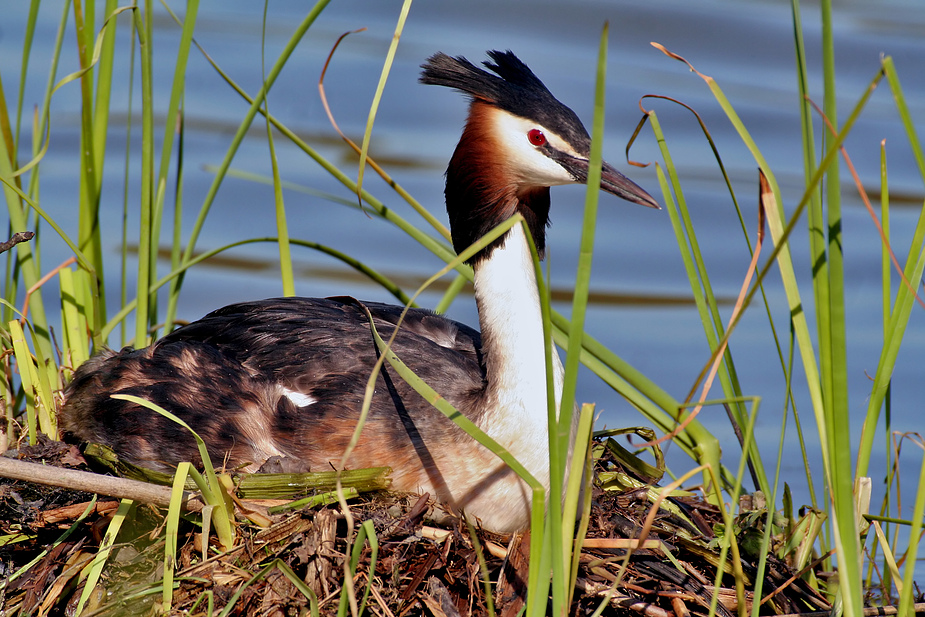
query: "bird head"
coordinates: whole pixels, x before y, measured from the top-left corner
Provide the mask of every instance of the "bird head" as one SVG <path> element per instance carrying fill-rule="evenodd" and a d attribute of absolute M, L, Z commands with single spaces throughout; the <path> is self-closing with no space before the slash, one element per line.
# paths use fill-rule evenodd
<path fill-rule="evenodd" d="M 556 98 L 525 64 L 511 52 L 489 51 L 490 60 L 483 63 L 491 72 L 476 66 L 464 58 L 437 53 L 422 65 L 421 83 L 451 87 L 469 95 L 471 102 L 465 129 L 447 170 L 446 198 L 455 248 L 460 251 L 516 212 L 521 212 L 526 219 L 538 248 L 542 251 L 545 243 L 545 228 L 548 223 L 550 186 L 587 182 L 591 141 L 589 134 L 576 114 Z M 602 164 L 601 189 L 629 201 L 653 208 L 660 207 L 647 192 L 606 162 Z"/>

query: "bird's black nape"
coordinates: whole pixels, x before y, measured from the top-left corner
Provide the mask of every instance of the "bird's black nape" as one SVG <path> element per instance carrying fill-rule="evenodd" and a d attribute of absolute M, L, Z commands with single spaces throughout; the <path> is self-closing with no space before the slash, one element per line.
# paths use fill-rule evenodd
<path fill-rule="evenodd" d="M 476 66 L 462 56 L 452 57 L 441 52 L 434 54 L 421 66 L 423 70 L 419 82 L 425 84 L 447 86 L 464 92 L 474 99 L 493 105 L 515 115 L 535 121 L 557 133 L 584 155 L 590 150 L 590 138 L 587 131 L 575 113 L 555 98 L 542 82 L 513 52 L 493 50 L 486 52 L 492 61 L 482 62 L 492 73 Z"/>

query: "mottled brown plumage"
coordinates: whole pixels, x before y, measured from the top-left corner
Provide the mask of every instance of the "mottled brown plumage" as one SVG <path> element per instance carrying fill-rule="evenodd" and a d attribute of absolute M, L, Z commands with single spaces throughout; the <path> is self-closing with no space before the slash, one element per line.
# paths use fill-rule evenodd
<path fill-rule="evenodd" d="M 66 413 L 62 414 L 61 430 L 114 448 L 127 462 L 170 472 L 179 462 L 200 460 L 194 438 L 184 428 L 146 408 L 109 397 L 113 394 L 133 394 L 158 403 L 190 424 L 207 443 L 212 460 L 254 470 L 272 455 L 296 458 L 317 471 L 336 467 L 354 430 L 367 381 L 378 355 L 365 315 L 358 303 L 334 299 L 282 298 L 228 306 L 174 332 L 145 349 L 103 352 L 80 367 L 68 388 Z M 386 365 L 378 379 L 372 412 L 348 467 L 355 468 L 391 464 L 395 471 L 394 483 L 398 489 L 412 491 L 428 482 L 425 464 L 395 461 L 396 443 L 411 443 L 415 454 L 424 460 L 433 458 L 425 443 L 462 441 L 469 439 L 430 406 Z M 448 381 L 442 395 L 476 421 L 485 373 L 480 363 L 480 336 L 475 330 L 421 309 L 409 311 L 392 348 L 419 376 L 431 383 Z M 390 337 L 401 308 L 366 302 L 380 336 Z M 304 410 L 283 393 L 288 390 L 316 400 Z"/>

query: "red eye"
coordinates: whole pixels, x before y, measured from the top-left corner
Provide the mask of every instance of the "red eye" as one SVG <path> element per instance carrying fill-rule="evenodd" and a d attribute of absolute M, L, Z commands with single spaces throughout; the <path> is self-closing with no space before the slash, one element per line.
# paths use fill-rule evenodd
<path fill-rule="evenodd" d="M 544 146 L 547 142 L 546 138 L 542 131 L 536 129 L 532 129 L 528 131 L 527 136 L 530 143 L 535 146 Z"/>

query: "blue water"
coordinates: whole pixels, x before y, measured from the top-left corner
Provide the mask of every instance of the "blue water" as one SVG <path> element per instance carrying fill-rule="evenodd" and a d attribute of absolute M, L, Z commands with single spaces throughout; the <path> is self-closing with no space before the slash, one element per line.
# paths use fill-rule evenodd
<path fill-rule="evenodd" d="M 609 20 L 606 157 L 660 199 L 654 168 L 629 168 L 622 149 L 640 118 L 638 99 L 649 93 L 676 97 L 699 111 L 717 144 L 754 236 L 758 168 L 702 80 L 649 45 L 654 40 L 686 58 L 721 85 L 777 176 L 789 212 L 800 197 L 803 177 L 790 5 L 782 1 L 748 2 L 488 2 L 414 4 L 377 115 L 372 150 L 399 183 L 443 221 L 442 174 L 463 122 L 467 102 L 454 91 L 417 85 L 418 65 L 436 50 L 481 61 L 487 48 L 513 49 L 554 93 L 590 124 L 597 48 L 602 25 Z M 351 136 L 360 137 L 401 3 L 334 1 L 310 30 L 269 96 L 270 111 L 348 172 L 354 159 L 335 137 L 318 98 L 317 81 L 326 54 L 341 33 L 365 26 L 368 31 L 346 38 L 326 77 L 327 94 L 341 127 Z M 881 53 L 893 56 L 918 131 L 925 129 L 925 12 L 917 0 L 858 1 L 837 3 L 835 29 L 841 121 L 878 71 Z M 681 178 L 715 291 L 722 297 L 735 297 L 750 259 L 731 202 L 699 127 L 689 113 L 667 102 L 645 101 L 657 110 Z M 694 307 L 631 303 L 593 306 L 587 329 L 674 396 L 683 399 L 710 354 Z M 640 296 L 690 296 L 668 215 L 602 197 L 592 288 Z M 858 436 L 881 343 L 880 244 L 871 220 L 854 191 L 846 187 L 843 204 L 849 346 L 850 427 Z M 406 239 L 402 232 L 354 210 L 302 192 L 286 191 L 290 235 L 332 245 L 388 273 L 429 276 L 443 264 Z M 214 176 L 203 166 L 219 164 L 246 107 L 194 49 L 191 56 L 186 101 L 184 223 L 187 234 Z M 891 191 L 898 197 L 892 209 L 893 244 L 903 262 L 925 193 L 888 88 L 881 84 L 845 145 L 864 183 L 873 192 L 879 185 L 879 141 L 887 140 Z M 780 432 L 784 381 L 761 305 L 753 306 L 730 343 L 745 394 L 762 396 L 758 435 L 767 462 L 773 469 Z M 261 16 L 259 4 L 241 0 L 203 4 L 195 39 L 249 93 L 261 84 Z M 56 93 L 52 108 L 52 142 L 42 166 L 42 204 L 70 234 L 76 235 L 77 85 L 71 84 Z M 181 317 L 192 319 L 229 302 L 281 294 L 272 245 L 252 245 L 235 254 L 272 264 L 260 271 L 205 267 L 189 274 L 181 301 Z M 219 192 L 198 244 L 204 250 L 247 237 L 276 235 L 271 187 L 230 177 Z M 893 379 L 893 429 L 921 432 L 925 315 L 915 309 Z M 576 266 L 583 188 L 555 188 L 549 251 L 553 285 L 568 290 Z M 295 248 L 299 295 L 349 294 L 368 299 L 391 300 L 373 285 L 318 276 L 341 265 L 317 253 Z M 15 104 L 27 3 L 12 3 L 0 28 L 0 65 L 8 104 Z M 284 138 L 276 139 L 277 154 L 283 179 L 349 199 L 351 194 Z M 619 396 L 594 377 L 584 376 L 578 398 L 599 404 L 599 427 L 649 424 Z M 27 107 L 40 103 L 59 9 L 44 3 L 25 97 Z M 156 102 L 165 106 L 179 30 L 159 5 L 155 8 Z M 303 2 L 273 2 L 268 20 L 267 65 L 272 63 L 306 10 Z M 110 174 L 103 202 L 107 256 L 116 266 L 122 194 L 121 172 Z M 802 504 L 810 500 L 792 422 L 787 430 L 781 474 Z M 269 175 L 264 125 L 258 121 L 233 162 L 236 168 Z M 819 15 L 813 4 L 803 14 L 812 95 L 821 103 Z M 704 410 L 700 419 L 722 438 L 730 467 L 735 467 L 737 447 L 721 409 Z M 786 340 L 788 312 L 776 271 L 768 279 L 767 290 L 779 336 Z M 365 187 L 410 221 L 425 224 L 368 169 Z M 808 311 L 811 306 L 805 227 L 799 224 L 793 251 Z M 797 401 L 810 449 L 819 449 L 803 376 L 797 378 Z M 636 161 L 658 161 L 656 142 L 647 126 L 630 154 Z M 46 234 L 43 243 L 45 270 L 67 258 L 66 248 Z M 115 126 L 106 156 L 115 169 L 123 158 L 125 131 Z M 881 429 L 878 456 L 872 467 L 876 501 L 881 485 L 885 438 Z M 59 77 L 76 69 L 73 38 L 69 33 Z M 474 306 L 464 298 L 450 311 L 454 317 L 475 324 Z M 113 95 L 113 116 L 127 116 L 126 85 Z M 670 461 L 679 472 L 691 465 L 678 448 L 670 448 Z M 117 73 L 127 76 L 127 50 L 117 58 Z M 130 203 L 137 203 L 138 176 L 129 183 Z M 116 267 L 107 272 L 109 290 L 118 289 Z M 904 467 L 918 468 L 918 454 L 906 453 Z M 821 491 L 821 465 L 814 457 L 816 489 Z M 132 129 L 138 134 L 138 86 Z M 120 20 L 121 50 L 128 34 Z"/>

